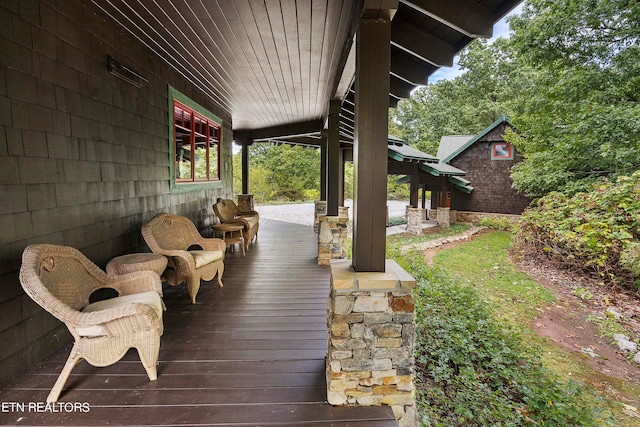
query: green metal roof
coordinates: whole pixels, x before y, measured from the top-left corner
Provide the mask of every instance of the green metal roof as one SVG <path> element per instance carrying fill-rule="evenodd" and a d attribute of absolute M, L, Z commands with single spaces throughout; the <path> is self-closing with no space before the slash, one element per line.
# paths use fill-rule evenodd
<path fill-rule="evenodd" d="M 435 157 L 421 151 L 415 148 L 405 144 L 403 140 L 390 134 L 388 137 L 388 157 L 399 162 L 408 161 L 415 161 L 433 163 L 437 163 L 438 159 Z"/>
<path fill-rule="evenodd" d="M 508 116 L 502 116 L 492 124 L 476 135 L 471 137 L 465 136 L 444 136 L 441 140 L 441 147 L 439 147 L 437 156 L 441 163 L 447 163 L 464 151 L 473 144 L 485 136 L 496 127 L 502 123 L 506 123 L 510 124 Z M 464 138 L 470 138 L 465 141 Z"/>

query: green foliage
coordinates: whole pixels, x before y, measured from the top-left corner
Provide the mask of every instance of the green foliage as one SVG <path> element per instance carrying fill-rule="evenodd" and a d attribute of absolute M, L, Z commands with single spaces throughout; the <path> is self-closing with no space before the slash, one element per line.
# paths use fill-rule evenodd
<path fill-rule="evenodd" d="M 264 143 L 256 143 L 251 146 L 249 150 L 250 161 L 249 186 L 256 202 L 261 203 L 274 200 L 281 201 L 296 201 L 311 200 L 319 198 L 320 162 L 320 153 L 318 149 L 298 146 L 280 145 L 280 146 Z M 241 190 L 241 153 L 234 155 L 234 190 L 238 194 Z"/>
<path fill-rule="evenodd" d="M 508 138 L 525 157 L 525 161 L 515 167 L 512 174 L 515 188 L 531 197 L 538 197 L 553 191 L 559 191 L 569 194 L 588 190 L 594 182 L 604 176 L 614 181 L 617 176 L 630 174 L 640 167 L 640 143 L 638 139 L 640 123 L 640 4 L 634 0 L 578 0 L 574 1 L 532 0 L 527 2 L 522 16 L 511 19 L 510 23 L 514 33 L 512 40 L 516 61 L 527 73 L 529 84 L 522 87 L 512 104 L 514 111 L 512 122 L 519 132 L 510 134 Z"/>
<path fill-rule="evenodd" d="M 400 184 L 395 181 L 401 176 L 395 175 L 387 175 L 387 194 L 389 200 L 409 200 L 410 194 L 409 185 L 405 183 Z"/>
<path fill-rule="evenodd" d="M 640 289 L 640 267 L 638 263 L 640 244 L 640 171 L 635 173 L 630 177 L 619 177 L 615 183 L 604 181 L 594 186 L 591 192 L 566 196 L 560 193 L 552 193 L 538 200 L 533 207 L 524 213 L 517 239 L 519 246 L 531 254 L 544 256 L 564 267 L 583 271 L 593 274 L 606 283 Z"/>
<path fill-rule="evenodd" d="M 403 217 L 390 217 L 389 220 L 389 225 L 392 226 L 402 225 L 407 223 L 405 218 Z"/>
<path fill-rule="evenodd" d="M 482 226 L 490 228 L 495 230 L 510 231 L 514 231 L 517 226 L 516 221 L 505 217 L 500 217 L 486 216 L 481 218 L 478 224 Z"/>

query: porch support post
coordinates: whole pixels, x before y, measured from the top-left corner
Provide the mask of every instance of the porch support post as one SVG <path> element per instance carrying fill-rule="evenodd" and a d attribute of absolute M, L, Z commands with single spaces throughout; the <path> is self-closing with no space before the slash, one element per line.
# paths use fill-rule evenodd
<path fill-rule="evenodd" d="M 356 35 L 356 79 L 355 102 L 354 170 L 354 187 L 353 238 L 352 264 L 355 271 L 362 272 L 385 272 L 387 174 L 388 168 L 388 117 L 390 81 L 389 77 L 390 57 L 391 11 L 378 10 L 377 14 L 365 10 Z"/>
<path fill-rule="evenodd" d="M 339 167 L 340 155 L 339 126 L 339 115 L 341 107 L 340 100 L 331 100 L 330 105 L 328 119 L 326 168 L 327 178 L 327 216 L 338 216 L 339 194 L 340 166 Z"/>
<path fill-rule="evenodd" d="M 327 200 L 327 158 L 328 153 L 327 146 L 327 133 L 324 129 L 321 133 L 320 148 L 320 175 L 321 173 L 320 182 L 320 200 L 325 201 Z"/>
<path fill-rule="evenodd" d="M 412 172 L 410 176 L 410 205 L 414 208 L 418 208 L 418 195 L 420 186 L 418 181 L 419 177 L 418 172 L 418 163 L 412 165 Z"/>
<path fill-rule="evenodd" d="M 241 145 L 242 149 L 242 194 L 249 194 L 249 146 L 253 144 L 253 140 L 247 139 L 243 139 L 236 141 Z"/>
<path fill-rule="evenodd" d="M 338 162 L 339 170 L 338 193 L 338 203 L 339 207 L 345 207 L 345 190 L 344 186 L 345 180 L 345 165 L 344 152 L 341 148 L 339 151 L 339 164 Z"/>

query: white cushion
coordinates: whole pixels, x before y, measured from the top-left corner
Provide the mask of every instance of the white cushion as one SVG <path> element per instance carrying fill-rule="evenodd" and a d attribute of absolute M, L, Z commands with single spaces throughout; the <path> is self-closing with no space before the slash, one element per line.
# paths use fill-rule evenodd
<path fill-rule="evenodd" d="M 153 308 L 156 312 L 160 320 L 162 320 L 162 310 L 163 312 L 161 296 L 155 291 L 147 291 L 145 292 L 137 293 L 113 298 L 99 301 L 88 305 L 81 311 L 86 312 L 94 312 L 111 308 L 131 303 L 139 303 L 147 305 Z M 98 325 L 94 326 L 86 327 L 80 327 L 77 331 L 80 336 L 101 336 L 106 334 L 102 327 Z"/>
<path fill-rule="evenodd" d="M 206 265 L 219 260 L 223 259 L 223 251 L 214 251 L 196 250 L 192 250 L 188 252 L 193 256 L 195 263 L 196 269 Z"/>

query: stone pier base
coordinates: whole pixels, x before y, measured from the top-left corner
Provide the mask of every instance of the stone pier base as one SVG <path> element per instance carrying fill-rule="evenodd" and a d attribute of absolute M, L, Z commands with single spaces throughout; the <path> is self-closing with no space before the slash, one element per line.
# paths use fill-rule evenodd
<path fill-rule="evenodd" d="M 318 233 L 320 225 L 319 222 L 319 215 L 326 215 L 327 211 L 327 201 L 315 200 L 314 203 L 314 231 Z"/>
<path fill-rule="evenodd" d="M 339 206 L 338 209 L 338 216 L 343 217 L 349 217 L 349 207 L 347 206 Z"/>
<path fill-rule="evenodd" d="M 436 215 L 436 220 L 439 226 L 445 228 L 449 228 L 451 223 L 450 218 L 450 208 L 442 207 L 438 207 Z"/>
<path fill-rule="evenodd" d="M 237 203 L 239 211 L 249 211 L 254 210 L 254 199 L 252 194 L 240 194 L 236 197 L 238 198 L 238 203 Z"/>
<path fill-rule="evenodd" d="M 331 290 L 328 307 L 327 399 L 330 404 L 349 406 L 368 406 L 387 405 L 391 406 L 400 427 L 413 427 L 417 425 L 413 386 L 415 334 L 413 290 L 416 281 L 393 261 L 387 260 L 385 273 L 354 272 L 349 260 L 331 261 Z"/>
<path fill-rule="evenodd" d="M 406 211 L 407 223 L 407 233 L 411 234 L 418 235 L 422 234 L 422 223 L 425 216 L 425 209 L 408 207 Z"/>
<path fill-rule="evenodd" d="M 346 244 L 348 233 L 348 217 L 319 215 L 318 252 L 318 265 L 329 265 L 332 259 L 347 259 Z"/>

